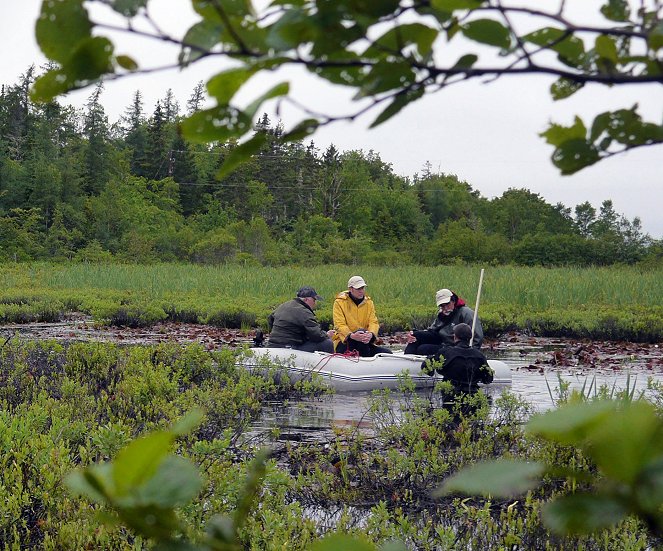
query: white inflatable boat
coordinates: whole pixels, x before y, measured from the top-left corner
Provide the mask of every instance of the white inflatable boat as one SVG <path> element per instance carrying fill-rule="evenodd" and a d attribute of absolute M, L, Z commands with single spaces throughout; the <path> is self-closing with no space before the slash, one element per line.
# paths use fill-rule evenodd
<path fill-rule="evenodd" d="M 356 357 L 318 352 L 307 352 L 284 348 L 250 348 L 243 364 L 249 369 L 262 370 L 268 368 L 268 362 L 287 369 L 289 376 L 296 381 L 316 374 L 337 391 L 359 391 L 388 388 L 393 389 L 398 388 L 405 372 L 418 388 L 432 387 L 442 379 L 438 376 L 429 376 L 421 370 L 421 364 L 427 357 L 416 355 L 407 355 L 402 353 L 386 354 L 379 354 L 374 357 Z M 510 384 L 512 379 L 510 368 L 504 362 L 497 360 L 487 360 L 494 373 L 494 380 L 492 384 Z"/>

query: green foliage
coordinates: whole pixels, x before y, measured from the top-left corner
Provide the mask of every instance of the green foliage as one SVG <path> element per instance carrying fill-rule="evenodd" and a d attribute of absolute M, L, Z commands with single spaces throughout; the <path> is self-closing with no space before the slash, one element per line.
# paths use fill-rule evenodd
<path fill-rule="evenodd" d="M 563 534 L 589 533 L 612 526 L 629 515 L 635 515 L 644 521 L 651 532 L 659 536 L 663 533 L 663 518 L 660 511 L 663 500 L 660 481 L 663 462 L 663 448 L 661 436 L 663 425 L 655 408 L 646 401 L 625 401 L 570 402 L 556 410 L 535 417 L 526 425 L 529 432 L 551 442 L 580 449 L 596 468 L 596 474 L 582 472 L 559 463 L 549 465 L 533 462 L 504 461 L 479 464 L 447 480 L 442 489 L 444 493 L 456 491 L 487 494 L 498 497 L 518 495 L 537 486 L 542 475 L 556 475 L 585 482 L 583 487 L 556 498 L 544 507 L 543 518 L 551 530 Z"/>
<path fill-rule="evenodd" d="M 322 441 L 274 441 L 273 461 L 255 452 L 260 443 L 251 427 L 265 403 L 302 397 L 274 368 L 256 377 L 236 364 L 241 358 L 229 348 L 211 354 L 199 346 L 128 347 L 94 343 L 68 345 L 13 339 L 0 349 L 0 497 L 3 503 L 0 537 L 6 546 L 52 549 L 169 549 L 210 551 L 214 549 L 398 549 L 502 549 L 517 546 L 526 549 L 646 549 L 657 545 L 641 525 L 629 518 L 598 536 L 553 536 L 541 525 L 542 504 L 572 488 L 585 492 L 587 480 L 597 475 L 595 460 L 606 450 L 582 453 L 573 446 L 541 438 L 522 429 L 532 409 L 512 395 L 504 394 L 491 405 L 482 393 L 451 406 L 438 392 L 414 394 L 403 380 L 403 394 L 378 393 L 370 399 L 371 434 L 356 426 L 338 426 Z M 444 498 L 433 503 L 429 493 L 457 469 L 494 457 L 519 458 L 538 464 L 555 463 L 576 471 L 571 479 L 557 472 L 522 500 Z M 661 440 L 645 408 L 620 425 L 617 414 L 599 410 L 574 422 L 575 416 L 560 415 L 536 430 L 556 440 L 560 425 L 572 430 L 580 443 L 586 434 L 625 434 L 638 422 L 655 441 L 641 456 L 625 444 L 620 471 L 632 473 L 653 461 Z M 594 504 L 575 503 L 573 511 L 587 511 L 589 520 L 600 511 Z M 658 485 L 645 478 L 639 494 L 645 500 Z M 184 413 L 202 407 L 205 417 L 186 418 Z"/>
<path fill-rule="evenodd" d="M 559 76 L 551 88 L 552 98 L 559 100 L 573 95 L 587 83 L 614 85 L 660 81 L 661 69 L 657 54 L 663 43 L 660 18 L 655 4 L 632 12 L 627 2 L 609 0 L 600 9 L 601 24 L 572 26 L 563 14 L 548 13 L 537 6 L 525 8 L 534 29 L 523 35 L 513 23 L 523 7 L 474 1 L 436 1 L 419 5 L 393 0 L 341 3 L 340 8 L 303 2 L 278 2 L 279 9 L 271 12 L 269 6 L 254 7 L 251 2 L 223 2 L 215 6 L 192 0 L 192 6 L 199 18 L 181 38 L 168 37 L 182 46 L 177 62 L 183 67 L 220 52 L 236 64 L 209 79 L 206 89 L 217 105 L 190 115 L 180 126 L 189 140 L 206 142 L 242 140 L 228 152 L 217 175 L 225 176 L 260 150 L 268 140 L 264 134 L 248 137 L 262 104 L 269 99 L 289 97 L 289 82 L 278 83 L 241 109 L 235 103 L 239 90 L 255 76 L 292 65 L 303 65 L 325 82 L 355 89 L 354 100 L 372 98 L 372 106 L 358 108 L 346 118 L 323 113 L 311 119 L 310 111 L 283 137 L 291 141 L 313 133 L 318 127 L 340 119 L 352 120 L 367 110 L 381 108 L 372 127 L 389 120 L 411 102 L 454 83 L 490 75 L 504 76 L 526 72 Z M 36 29 L 37 41 L 46 56 L 58 64 L 36 80 L 32 90 L 32 98 L 47 101 L 70 90 L 89 85 L 108 75 L 123 77 L 140 67 L 126 55 L 115 55 L 113 43 L 103 35 L 104 21 L 91 22 L 82 0 L 44 1 Z M 663 125 L 642 121 L 635 107 L 602 114 L 596 117 L 589 132 L 579 116 L 570 128 L 554 123 L 542 134 L 554 148 L 553 162 L 563 174 L 570 174 L 618 152 L 663 142 Z M 139 33 L 133 20 L 148 16 L 149 1 L 112 1 L 111 7 L 129 20 L 128 32 Z M 458 33 L 469 42 L 468 49 L 479 43 L 488 54 L 444 55 Z M 163 39 L 156 29 L 153 34 L 140 32 L 141 38 Z"/>
<path fill-rule="evenodd" d="M 0 273 L 6 284 L 0 295 L 0 319 L 5 322 L 60 321 L 70 312 L 83 312 L 91 315 L 99 322 L 139 327 L 150 325 L 162 320 L 191 322 L 246 329 L 257 325 L 265 327 L 267 317 L 278 304 L 292 297 L 297 288 L 305 284 L 313 285 L 325 299 L 316 313 L 321 322 L 331 322 L 332 297 L 346 286 L 349 274 L 361 273 L 369 283 L 369 294 L 375 301 L 383 332 L 426 327 L 435 315 L 434 294 L 444 283 L 472 305 L 477 283 L 467 275 L 480 270 L 465 266 L 417 267 L 417 278 L 412 278 L 412 266 L 386 268 L 368 265 L 297 267 L 293 266 L 264 268 L 249 264 L 206 266 L 169 264 L 144 266 L 82 263 L 65 265 L 43 264 L 10 264 L 0 267 Z M 538 267 L 527 268 L 502 266 L 486 270 L 490 284 L 485 286 L 481 303 L 481 318 L 486 334 L 493 335 L 517 329 L 543 336 L 571 336 L 657 342 L 663 333 L 663 316 L 657 299 L 662 294 L 660 270 L 655 267 L 645 270 L 630 267 L 585 269 L 569 268 L 550 269 Z"/>

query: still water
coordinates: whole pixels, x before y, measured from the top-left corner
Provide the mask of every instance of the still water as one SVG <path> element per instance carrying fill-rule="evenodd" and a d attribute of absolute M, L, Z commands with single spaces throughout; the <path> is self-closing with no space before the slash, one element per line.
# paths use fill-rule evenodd
<path fill-rule="evenodd" d="M 534 346 L 524 347 L 520 345 L 513 349 L 505 348 L 485 352 L 489 359 L 498 359 L 510 366 L 512 374 L 512 385 L 490 385 L 484 390 L 494 398 L 506 390 L 528 401 L 535 410 L 542 411 L 553 407 L 559 391 L 560 380 L 569 385 L 569 389 L 576 389 L 593 394 L 604 385 L 612 392 L 626 389 L 635 390 L 636 395 L 646 391 L 649 377 L 663 383 L 663 369 L 651 372 L 636 362 L 626 362 L 619 368 L 544 367 L 537 367 L 537 360 L 541 354 L 553 350 L 554 346 Z M 281 433 L 280 439 L 306 440 L 308 436 L 315 437 L 335 427 L 349 426 L 370 427 L 372 419 L 368 411 L 371 392 L 338 393 L 320 399 L 266 404 L 263 416 L 253 428 L 259 432 L 278 427 Z M 398 392 L 393 398 L 398 400 Z"/>

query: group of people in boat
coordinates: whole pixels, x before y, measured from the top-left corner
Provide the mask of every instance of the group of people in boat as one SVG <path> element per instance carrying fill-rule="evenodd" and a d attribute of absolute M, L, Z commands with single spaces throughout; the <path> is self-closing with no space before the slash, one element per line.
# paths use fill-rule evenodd
<path fill-rule="evenodd" d="M 377 344 L 379 325 L 373 301 L 366 293 L 366 281 L 360 276 L 351 276 L 347 288 L 336 295 L 333 306 L 333 329 L 327 331 L 323 330 L 314 313 L 318 301 L 322 300 L 313 287 L 306 286 L 299 289 L 295 298 L 280 305 L 268 318 L 270 332 L 269 347 L 285 347 L 310 352 L 320 351 L 330 353 L 353 353 L 363 357 L 370 357 L 380 353 L 392 353 L 391 349 Z M 458 295 L 449 289 L 440 289 L 434 298 L 439 311 L 428 328 L 408 332 L 405 353 L 423 355 L 429 358 L 424 367 L 432 374 L 434 368 L 459 391 L 470 392 L 476 390 L 478 382 L 487 383 L 492 382 L 492 373 L 480 348 L 483 342 L 483 330 L 479 319 L 474 320 L 474 313 Z"/>

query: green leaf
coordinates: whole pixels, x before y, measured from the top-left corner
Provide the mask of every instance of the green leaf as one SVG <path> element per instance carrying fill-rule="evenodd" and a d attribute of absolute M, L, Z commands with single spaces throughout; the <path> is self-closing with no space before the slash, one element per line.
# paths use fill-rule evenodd
<path fill-rule="evenodd" d="M 585 53 L 584 44 L 582 40 L 572 35 L 570 31 L 551 27 L 546 27 L 535 31 L 522 37 L 523 41 L 530 42 L 542 47 L 550 49 L 558 53 L 558 58 L 567 65 L 574 66 L 581 64 L 584 59 Z"/>
<path fill-rule="evenodd" d="M 574 121 L 574 125 L 570 127 L 566 127 L 556 124 L 551 124 L 547 130 L 540 134 L 543 137 L 545 137 L 548 143 L 555 146 L 559 146 L 566 141 L 573 139 L 583 139 L 586 137 L 587 131 L 582 119 L 576 116 Z"/>
<path fill-rule="evenodd" d="M 376 18 L 387 16 L 395 12 L 399 8 L 400 0 L 336 0 L 335 3 L 341 6 L 357 16 L 364 17 L 373 23 Z M 320 1 L 319 5 L 324 3 Z"/>
<path fill-rule="evenodd" d="M 234 514 L 234 522 L 237 530 L 240 530 L 245 523 L 257 497 L 260 487 L 266 471 L 266 465 L 270 454 L 269 450 L 261 449 L 251 463 L 246 481 Z M 261 136 L 266 139 L 265 133 L 260 133 L 252 139 Z"/>
<path fill-rule="evenodd" d="M 162 508 L 176 507 L 184 505 L 195 497 L 199 492 L 202 484 L 197 467 L 187 460 L 178 456 L 167 456 L 159 466 L 155 474 L 141 487 L 136 492 L 137 503 L 144 505 L 152 505 Z"/>
<path fill-rule="evenodd" d="M 312 41 L 316 36 L 316 30 L 314 22 L 305 10 L 291 8 L 286 11 L 283 16 L 270 27 L 267 36 L 266 41 L 269 46 L 277 51 L 284 51 L 295 48 L 300 45 Z"/>
<path fill-rule="evenodd" d="M 471 68 L 475 64 L 478 59 L 478 56 L 474 54 L 465 54 L 459 58 L 452 68 L 453 69 L 466 69 Z"/>
<path fill-rule="evenodd" d="M 191 0 L 193 9 L 205 19 L 222 23 L 229 18 L 255 17 L 255 13 L 252 7 L 250 0 L 226 0 L 221 4 L 207 0 Z M 222 5 L 222 10 L 218 7 Z"/>
<path fill-rule="evenodd" d="M 479 495 L 499 497 L 510 497 L 521 494 L 538 486 L 541 477 L 546 470 L 545 465 L 539 463 L 509 460 L 498 460 L 478 463 L 457 473 L 445 481 L 441 487 L 433 493 L 437 497 L 454 492 L 459 492 L 471 495 Z"/>
<path fill-rule="evenodd" d="M 220 515 L 214 515 L 207 524 L 206 527 L 207 536 L 216 547 L 212 545 L 212 549 L 222 549 L 225 548 L 217 544 L 227 544 L 235 542 L 236 538 L 236 533 L 234 525 L 232 521 L 229 517 Z"/>
<path fill-rule="evenodd" d="M 551 95 L 554 100 L 559 100 L 564 99 L 572 95 L 584 86 L 584 83 L 579 83 L 563 77 L 561 77 L 552 84 L 550 89 Z"/>
<path fill-rule="evenodd" d="M 545 524 L 553 531 L 562 535 L 581 534 L 594 532 L 611 526 L 623 519 L 628 513 L 624 506 L 612 496 L 598 493 L 592 494 L 575 494 L 562 497 L 544 505 L 542 513 Z"/>
<path fill-rule="evenodd" d="M 294 128 L 282 136 L 283 141 L 299 141 L 314 133 L 319 125 L 319 120 L 309 118 L 299 122 Z"/>
<path fill-rule="evenodd" d="M 641 472 L 636 485 L 636 498 L 641 507 L 650 512 L 655 513 L 659 510 L 663 500 L 663 457 L 659 457 L 654 460 L 645 467 Z"/>
<path fill-rule="evenodd" d="M 216 174 L 216 179 L 221 179 L 229 175 L 239 166 L 253 155 L 260 151 L 267 138 L 266 134 L 262 133 L 257 133 L 249 140 L 237 146 L 229 152 Z"/>
<path fill-rule="evenodd" d="M 403 24 L 389 30 L 373 42 L 363 53 L 361 57 L 379 57 L 384 55 L 385 51 L 392 52 L 401 52 L 412 44 L 416 44 L 418 52 L 422 56 L 427 56 L 431 53 L 433 43 L 438 35 L 438 30 L 419 23 L 413 23 L 411 24 Z"/>
<path fill-rule="evenodd" d="M 652 404 L 642 401 L 637 401 L 624 406 L 604 420 L 601 424 L 591 428 L 588 438 L 589 442 L 587 453 L 601 470 L 605 474 L 613 479 L 632 485 L 648 463 L 663 456 L 663 425 Z"/>
<path fill-rule="evenodd" d="M 65 483 L 71 492 L 76 495 L 84 495 L 99 503 L 105 503 L 109 497 L 112 497 L 114 484 L 112 478 L 112 468 L 110 463 L 101 463 L 103 464 L 93 465 L 83 470 L 78 470 L 71 473 L 65 478 Z"/>
<path fill-rule="evenodd" d="M 256 69 L 252 67 L 248 68 L 242 67 L 221 72 L 210 79 L 207 84 L 207 88 L 209 95 L 217 99 L 219 104 L 228 104 L 240 88 L 256 73 Z"/>
<path fill-rule="evenodd" d="M 129 71 L 134 71 L 138 69 L 138 65 L 133 58 L 125 55 L 118 55 L 115 59 L 119 66 Z"/>
<path fill-rule="evenodd" d="M 618 62 L 618 53 L 616 44 L 613 38 L 605 35 L 600 35 L 596 38 L 595 45 L 595 52 L 601 57 L 608 60 L 616 65 Z"/>
<path fill-rule="evenodd" d="M 138 13 L 139 9 L 147 5 L 147 0 L 113 0 L 111 4 L 113 9 L 117 12 L 127 17 L 133 17 Z"/>
<path fill-rule="evenodd" d="M 87 11 L 83 8 L 83 0 L 66 0 L 56 1 L 43 0 L 41 12 L 36 24 L 36 39 L 43 53 L 50 59 L 63 63 L 67 61 L 78 44 L 85 39 L 90 38 L 92 25 L 89 20 Z"/>
<path fill-rule="evenodd" d="M 412 66 L 407 62 L 390 62 L 382 60 L 373 65 L 368 75 L 365 76 L 358 92 L 354 97 L 355 100 L 365 97 L 369 97 L 392 90 L 406 88 L 414 81 L 415 75 Z"/>
<path fill-rule="evenodd" d="M 193 142 L 206 143 L 216 141 L 224 141 L 241 136 L 251 129 L 252 118 L 245 113 L 233 107 L 226 105 L 220 105 L 215 107 L 194 113 L 180 123 L 180 128 L 184 136 Z"/>
<path fill-rule="evenodd" d="M 648 45 L 653 51 L 657 51 L 663 47 L 663 22 L 659 22 L 650 32 L 648 38 Z"/>
<path fill-rule="evenodd" d="M 457 10 L 470 10 L 481 6 L 484 2 L 484 0 L 431 0 L 431 7 L 440 11 L 451 12 Z"/>
<path fill-rule="evenodd" d="M 163 509 L 152 506 L 145 507 L 135 507 L 119 508 L 118 513 L 122 521 L 133 530 L 139 534 L 149 538 L 154 538 L 160 540 L 170 538 L 175 531 L 180 531 L 181 527 L 174 510 L 170 509 Z"/>
<path fill-rule="evenodd" d="M 368 128 L 372 128 L 377 126 L 388 120 L 402 110 L 407 105 L 423 96 L 424 92 L 423 87 L 416 90 L 398 94 L 393 100 L 378 116 Z"/>
<path fill-rule="evenodd" d="M 630 16 L 630 8 L 627 0 L 607 0 L 609 1 L 600 8 L 601 13 L 609 20 L 620 22 L 627 22 Z"/>
<path fill-rule="evenodd" d="M 615 413 L 616 407 L 612 401 L 597 401 L 591 403 L 567 404 L 557 409 L 541 415 L 534 416 L 527 424 L 526 428 L 528 432 L 542 436 L 550 440 L 563 444 L 580 445 L 585 441 L 589 432 L 595 427 L 606 421 Z M 562 146 L 572 141 L 582 141 L 570 139 L 559 146 Z"/>
<path fill-rule="evenodd" d="M 623 109 L 613 112 L 608 113 L 609 117 L 609 122 L 607 128 L 609 136 L 620 143 L 632 147 L 643 145 L 650 145 L 656 143 L 660 143 L 663 139 L 663 126 L 651 123 L 643 122 L 636 110 L 637 105 L 630 109 Z"/>
<path fill-rule="evenodd" d="M 171 429 L 171 432 L 176 436 L 181 436 L 189 433 L 199 426 L 204 418 L 204 414 L 202 410 L 198 409 L 193 409 L 175 423 Z"/>
<path fill-rule="evenodd" d="M 499 22 L 491 19 L 479 19 L 467 23 L 461 26 L 461 30 L 466 37 L 477 42 L 494 46 L 506 49 L 511 46 L 511 38 L 510 31 L 503 25 Z"/>
<path fill-rule="evenodd" d="M 357 65 L 352 65 L 352 62 L 360 58 L 350 53 L 352 57 L 343 60 L 347 65 L 321 67 L 321 66 L 308 67 L 308 69 L 318 76 L 334 84 L 338 84 L 346 86 L 356 86 L 365 75 L 361 67 Z"/>
<path fill-rule="evenodd" d="M 331 535 L 326 536 L 322 539 L 315 542 L 310 547 L 311 551 L 367 551 L 375 551 L 375 546 L 365 541 L 357 539 L 348 535 L 335 533 Z"/>
<path fill-rule="evenodd" d="M 71 89 L 74 81 L 68 77 L 64 71 L 60 69 L 54 69 L 47 72 L 36 79 L 32 86 L 30 94 L 31 99 L 36 102 L 47 102 Z"/>
<path fill-rule="evenodd" d="M 131 488 L 141 485 L 154 475 L 158 467 L 170 450 L 173 439 L 173 433 L 162 431 L 152 433 L 133 441 L 119 452 L 117 456 L 113 461 L 113 478 L 118 496 L 124 496 Z"/>
<path fill-rule="evenodd" d="M 69 77 L 78 81 L 83 80 L 91 81 L 97 79 L 105 73 L 114 72 L 111 61 L 113 52 L 113 44 L 106 37 L 91 37 L 80 41 L 67 62 L 63 67 Z"/>
<path fill-rule="evenodd" d="M 212 50 L 214 46 L 218 44 L 222 37 L 224 26 L 216 21 L 203 20 L 191 26 L 186 33 L 182 42 L 182 49 L 179 55 L 178 60 L 181 66 L 186 66 L 195 61 Z"/>
<path fill-rule="evenodd" d="M 599 161 L 600 157 L 598 151 L 594 145 L 584 140 L 575 139 L 565 142 L 555 149 L 552 156 L 553 164 L 560 169 L 561 174 L 566 175 L 573 174 L 578 171 Z"/>
<path fill-rule="evenodd" d="M 590 133 L 589 139 L 594 143 L 605 131 L 609 129 L 612 114 L 609 112 L 604 112 L 596 117 L 593 122 Z"/>

